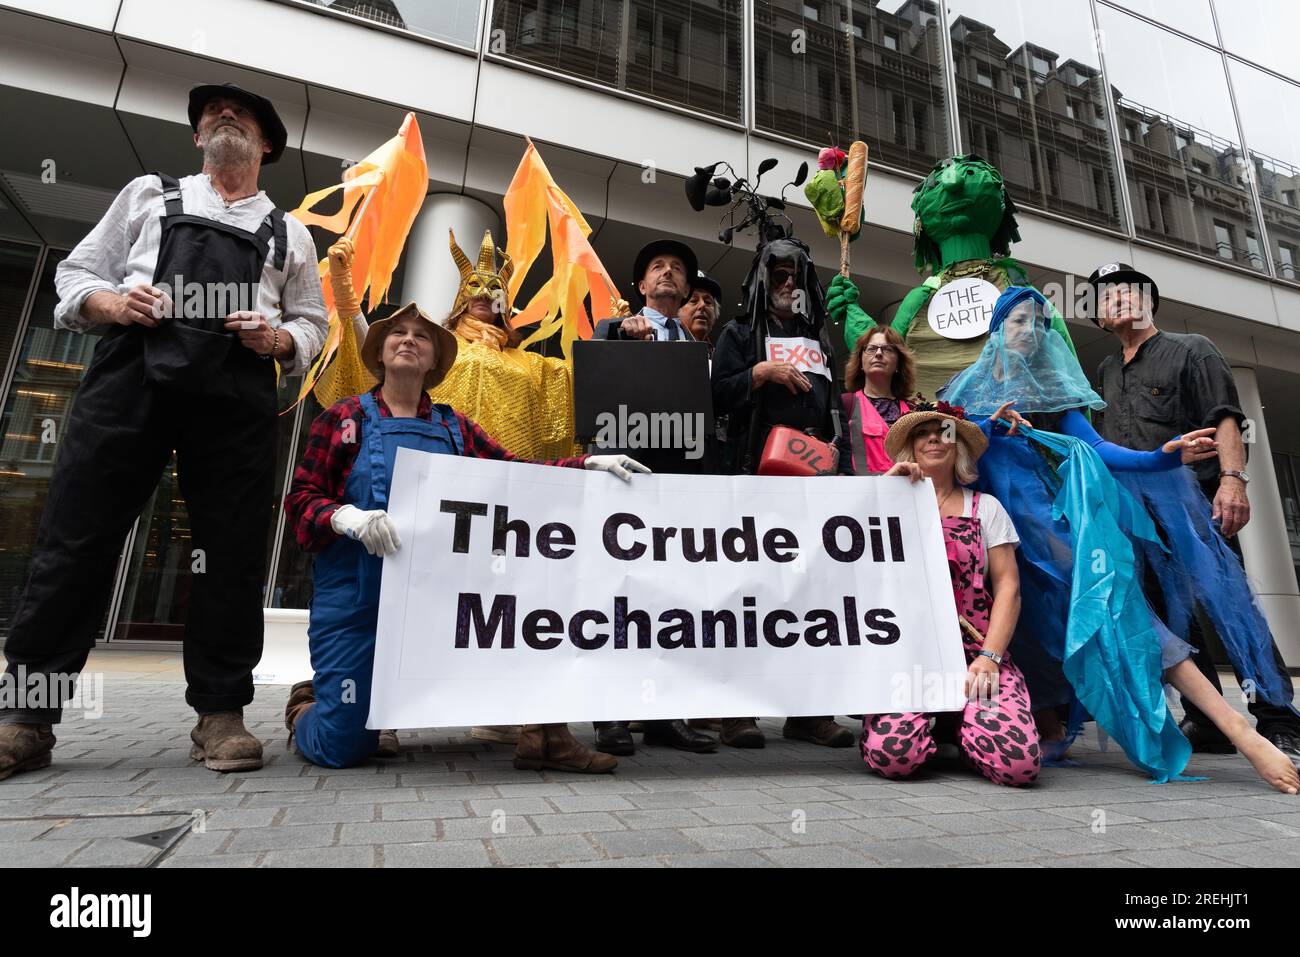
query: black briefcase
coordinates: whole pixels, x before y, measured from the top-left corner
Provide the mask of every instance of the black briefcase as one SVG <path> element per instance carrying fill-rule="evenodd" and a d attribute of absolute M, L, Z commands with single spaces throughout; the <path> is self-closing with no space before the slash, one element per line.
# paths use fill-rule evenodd
<path fill-rule="evenodd" d="M 580 443 L 590 443 L 603 452 L 624 452 L 658 472 L 697 474 L 710 470 L 714 424 L 711 396 L 708 344 L 697 342 L 578 340 L 573 345 L 575 435 Z"/>

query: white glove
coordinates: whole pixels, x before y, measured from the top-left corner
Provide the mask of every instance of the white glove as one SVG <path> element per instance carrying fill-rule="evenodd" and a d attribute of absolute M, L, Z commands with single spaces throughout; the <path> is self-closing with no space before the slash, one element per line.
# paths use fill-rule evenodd
<path fill-rule="evenodd" d="M 392 554 L 400 547 L 400 540 L 396 529 L 385 510 L 361 510 L 352 505 L 343 505 L 334 511 L 330 519 L 331 528 L 339 534 L 360 542 L 369 554 L 378 556 Z"/>
<path fill-rule="evenodd" d="M 630 482 L 633 471 L 650 475 L 651 470 L 642 464 L 626 455 L 591 455 L 584 461 L 584 468 L 589 470 L 606 471 L 611 472 L 626 482 Z"/>

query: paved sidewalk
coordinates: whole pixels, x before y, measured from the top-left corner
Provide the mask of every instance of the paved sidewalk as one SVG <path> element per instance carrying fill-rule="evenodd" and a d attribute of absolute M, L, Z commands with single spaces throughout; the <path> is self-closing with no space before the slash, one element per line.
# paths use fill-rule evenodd
<path fill-rule="evenodd" d="M 104 673 L 105 714 L 97 721 L 73 713 L 60 728 L 54 766 L 0 783 L 0 866 L 470 866 L 493 865 L 599 866 L 850 866 L 1187 867 L 1300 866 L 1300 800 L 1268 790 L 1239 756 L 1195 756 L 1191 770 L 1211 780 L 1154 787 L 1113 746 L 1102 752 L 1092 728 L 1074 750 L 1084 767 L 1045 770 L 1037 786 L 1022 791 L 995 786 L 960 768 L 930 771 L 907 783 L 889 783 L 864 771 L 856 749 L 831 750 L 781 740 L 779 722 L 764 719 L 768 748 L 699 756 L 643 747 L 608 777 L 515 771 L 509 747 L 474 742 L 463 728 L 403 732 L 401 757 L 344 771 L 314 768 L 285 750 L 282 711 L 288 688 L 260 686 L 247 723 L 267 744 L 267 768 L 251 775 L 217 775 L 187 761 L 193 715 L 184 704 L 178 656 L 97 653 L 88 667 Z"/>

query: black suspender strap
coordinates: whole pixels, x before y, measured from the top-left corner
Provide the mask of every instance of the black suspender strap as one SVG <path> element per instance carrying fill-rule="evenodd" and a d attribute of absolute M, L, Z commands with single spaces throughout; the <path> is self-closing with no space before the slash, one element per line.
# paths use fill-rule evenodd
<path fill-rule="evenodd" d="M 165 207 L 165 215 L 170 217 L 183 214 L 183 205 L 179 180 L 165 173 L 156 173 L 161 183 Z"/>
<path fill-rule="evenodd" d="M 262 243 L 274 242 L 274 265 L 277 270 L 283 271 L 285 264 L 287 241 L 287 230 L 285 222 L 285 211 L 275 207 L 264 219 L 256 234 Z M 162 187 L 166 216 L 178 216 L 184 214 L 180 183 L 176 178 L 165 173 L 157 172 Z"/>
<path fill-rule="evenodd" d="M 285 264 L 287 237 L 287 229 L 285 223 L 285 214 L 283 210 L 275 207 L 263 221 L 256 234 L 263 243 L 273 239 L 274 243 L 274 265 L 276 270 L 283 271 Z"/>

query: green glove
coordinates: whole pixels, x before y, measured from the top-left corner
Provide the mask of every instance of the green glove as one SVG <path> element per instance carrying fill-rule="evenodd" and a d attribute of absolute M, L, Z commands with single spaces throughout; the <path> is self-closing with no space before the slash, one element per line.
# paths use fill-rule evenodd
<path fill-rule="evenodd" d="M 831 281 L 827 288 L 826 305 L 830 318 L 844 328 L 846 341 L 851 350 L 856 343 L 858 338 L 874 324 L 872 319 L 859 304 L 859 292 L 856 286 L 850 279 L 838 274 Z"/>

